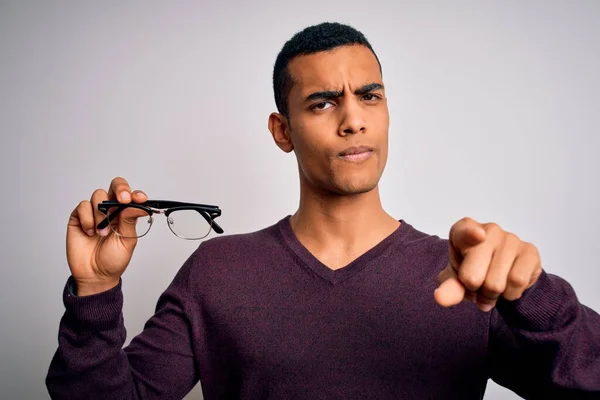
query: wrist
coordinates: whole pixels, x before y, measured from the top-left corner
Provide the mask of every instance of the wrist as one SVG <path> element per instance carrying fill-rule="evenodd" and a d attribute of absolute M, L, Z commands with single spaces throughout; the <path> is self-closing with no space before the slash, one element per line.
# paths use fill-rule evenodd
<path fill-rule="evenodd" d="M 498 310 L 503 316 L 508 324 L 513 327 L 530 331 L 544 331 L 552 328 L 553 325 L 557 324 L 556 319 L 560 310 L 564 309 L 577 302 L 576 297 L 570 286 L 564 281 L 543 271 L 536 283 L 526 290 L 520 299 L 512 301 L 501 300 L 497 306 Z"/>
<path fill-rule="evenodd" d="M 120 280 L 119 278 L 114 279 L 109 278 L 96 280 L 79 280 L 75 278 L 74 281 L 75 286 L 74 288 L 75 292 L 74 294 L 78 296 L 88 296 L 98 294 L 112 289 L 118 285 Z"/>

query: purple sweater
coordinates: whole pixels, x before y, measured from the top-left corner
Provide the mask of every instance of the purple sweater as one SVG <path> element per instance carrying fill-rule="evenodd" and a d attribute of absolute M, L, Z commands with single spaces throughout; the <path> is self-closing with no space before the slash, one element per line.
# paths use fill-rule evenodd
<path fill-rule="evenodd" d="M 120 285 L 100 294 L 77 298 L 66 284 L 63 296 L 66 312 L 60 322 L 59 344 L 45 382 L 53 399 L 182 399 L 200 380 L 205 399 L 482 399 L 489 378 L 528 399 L 600 399 L 600 315 L 579 303 L 571 286 L 560 278 L 546 273 L 516 302 L 501 301 L 491 313 L 480 312 L 473 304 L 464 303 L 448 309 L 436 305 L 433 296 L 437 275 L 448 261 L 448 241 L 420 232 L 406 222 L 382 242 L 342 269 L 332 270 L 323 265 L 296 239 L 287 216 L 275 225 L 254 233 L 213 238 L 202 243 L 186 262 L 158 301 L 155 314 L 126 348 L 122 348 L 126 337 L 122 313 L 123 296 Z"/>

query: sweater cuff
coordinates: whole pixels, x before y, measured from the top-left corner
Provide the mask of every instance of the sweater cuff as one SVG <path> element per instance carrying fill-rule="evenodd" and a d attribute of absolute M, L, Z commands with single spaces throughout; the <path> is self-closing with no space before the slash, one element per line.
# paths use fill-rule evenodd
<path fill-rule="evenodd" d="M 123 299 L 121 278 L 117 286 L 103 292 L 87 296 L 76 296 L 73 291 L 74 285 L 73 277 L 69 277 L 65 286 L 63 293 L 63 301 L 66 311 L 66 315 L 70 320 L 81 328 L 87 328 L 97 330 L 110 329 L 118 325 L 122 317 Z"/>
<path fill-rule="evenodd" d="M 532 331 L 546 331 L 555 325 L 560 314 L 560 310 L 570 306 L 573 302 L 577 302 L 576 296 L 570 285 L 565 281 L 558 277 L 542 271 L 542 273 L 534 285 L 523 293 L 522 297 L 515 301 L 500 300 L 497 307 L 500 313 L 504 318 L 512 327 Z"/>

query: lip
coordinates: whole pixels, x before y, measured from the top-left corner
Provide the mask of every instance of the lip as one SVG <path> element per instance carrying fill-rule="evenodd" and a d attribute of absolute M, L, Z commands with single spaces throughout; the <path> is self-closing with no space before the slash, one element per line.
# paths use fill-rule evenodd
<path fill-rule="evenodd" d="M 374 148 L 367 146 L 354 146 L 346 149 L 342 151 L 337 155 L 342 156 L 358 154 L 368 152 L 372 152 Z"/>
<path fill-rule="evenodd" d="M 368 159 L 372 156 L 374 149 L 368 146 L 353 146 L 346 149 L 337 154 L 339 155 L 337 156 L 347 161 L 354 162 L 360 162 L 364 161 Z"/>

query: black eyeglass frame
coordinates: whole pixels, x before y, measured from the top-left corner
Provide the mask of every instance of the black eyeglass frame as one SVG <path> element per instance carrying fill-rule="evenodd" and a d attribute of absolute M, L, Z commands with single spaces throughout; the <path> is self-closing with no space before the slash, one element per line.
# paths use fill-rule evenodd
<path fill-rule="evenodd" d="M 143 210 L 150 216 L 157 213 L 163 214 L 167 217 L 173 212 L 181 210 L 195 210 L 211 225 L 211 229 L 219 234 L 223 234 L 224 230 L 213 220 L 221 215 L 221 210 L 218 206 L 214 205 L 191 203 L 163 200 L 148 200 L 142 203 L 122 203 L 112 200 L 106 200 L 98 204 L 98 210 L 108 216 L 97 225 L 97 229 L 103 229 L 109 225 L 108 209 L 118 207 L 110 215 L 111 218 L 118 215 L 122 211 L 127 208 L 135 208 Z"/>

